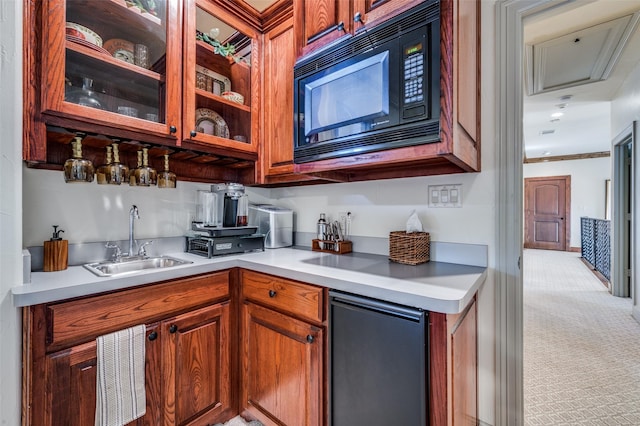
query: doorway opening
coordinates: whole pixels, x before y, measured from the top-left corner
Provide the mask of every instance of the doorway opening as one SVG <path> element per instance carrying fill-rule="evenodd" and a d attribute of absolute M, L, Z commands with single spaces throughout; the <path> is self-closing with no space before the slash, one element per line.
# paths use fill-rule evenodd
<path fill-rule="evenodd" d="M 612 267 L 612 294 L 621 297 L 631 297 L 633 292 L 632 288 L 633 254 L 634 249 L 633 238 L 633 226 L 634 185 L 633 181 L 634 171 L 634 159 L 633 126 L 629 126 L 614 141 L 614 170 L 612 210 L 613 214 L 612 221 L 613 233 L 612 256 L 614 260 Z"/>

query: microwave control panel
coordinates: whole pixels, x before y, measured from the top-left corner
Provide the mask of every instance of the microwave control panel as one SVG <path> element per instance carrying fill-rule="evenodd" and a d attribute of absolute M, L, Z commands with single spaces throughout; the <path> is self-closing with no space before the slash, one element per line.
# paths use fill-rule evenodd
<path fill-rule="evenodd" d="M 422 102 L 424 99 L 424 47 L 422 42 L 420 42 L 404 48 L 404 103 L 407 104 L 415 102 Z"/>

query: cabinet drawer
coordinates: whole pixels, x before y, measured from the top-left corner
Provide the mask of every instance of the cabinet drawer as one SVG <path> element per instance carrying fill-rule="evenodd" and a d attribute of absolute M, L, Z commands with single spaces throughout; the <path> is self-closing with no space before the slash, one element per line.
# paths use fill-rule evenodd
<path fill-rule="evenodd" d="M 148 322 L 193 308 L 206 305 L 229 296 L 229 271 L 225 271 L 176 280 L 65 302 L 48 305 L 46 310 L 47 320 L 47 351 L 57 350 L 69 345 L 89 340 L 101 335 L 142 323 Z"/>
<path fill-rule="evenodd" d="M 325 318 L 324 289 L 320 287 L 250 271 L 242 271 L 243 296 L 259 303 L 302 318 L 317 322 L 323 322 Z"/>

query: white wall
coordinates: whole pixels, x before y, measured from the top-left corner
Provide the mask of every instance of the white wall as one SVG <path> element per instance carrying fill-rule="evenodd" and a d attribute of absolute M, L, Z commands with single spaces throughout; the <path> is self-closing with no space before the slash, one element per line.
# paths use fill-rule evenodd
<path fill-rule="evenodd" d="M 571 175 L 571 234 L 570 243 L 571 247 L 581 247 L 580 218 L 584 216 L 601 219 L 605 219 L 605 181 L 611 178 L 611 158 L 607 157 L 588 159 L 524 164 L 523 169 L 524 178 Z"/>
<path fill-rule="evenodd" d="M 135 221 L 135 230 L 136 238 L 153 238 L 175 236 L 181 236 L 186 233 L 195 214 L 196 196 L 197 189 L 209 189 L 210 185 L 187 182 L 177 182 L 177 189 L 162 189 L 155 187 L 131 187 L 127 185 L 99 185 L 95 182 L 89 183 L 65 184 L 62 171 L 31 169 L 24 167 L 23 234 L 23 243 L 25 247 L 42 246 L 44 241 L 50 238 L 53 230 L 52 225 L 59 225 L 65 232 L 60 235 L 71 243 L 89 242 L 113 240 L 126 240 L 128 236 L 129 209 L 134 203 L 139 208 L 140 219 Z"/>
<path fill-rule="evenodd" d="M 313 232 L 320 212 L 324 212 L 333 217 L 340 211 L 351 211 L 353 215 L 352 235 L 386 238 L 390 231 L 403 229 L 411 210 L 415 209 L 434 241 L 484 244 L 489 246 L 489 277 L 478 298 L 479 344 L 479 418 L 488 424 L 495 424 L 495 295 L 492 270 L 495 260 L 496 169 L 495 164 L 495 60 L 494 1 L 482 1 L 482 75 L 487 77 L 482 82 L 482 173 L 273 189 L 253 189 L 249 191 L 251 201 L 270 202 L 292 208 L 296 213 L 296 231 Z M 136 223 L 137 236 L 141 238 L 183 235 L 195 210 L 195 191 L 208 185 L 179 182 L 177 190 L 162 190 L 155 188 L 108 187 L 95 184 L 66 185 L 60 172 L 35 170 L 24 168 L 24 216 L 23 237 L 25 246 L 38 245 L 50 237 L 53 223 L 65 229 L 64 237 L 72 243 L 127 238 L 128 209 L 133 202 L 140 208 L 141 219 Z M 427 208 L 427 184 L 461 183 L 463 187 L 463 204 L 462 208 L 432 209 Z"/>
<path fill-rule="evenodd" d="M 635 121 L 640 120 L 640 64 L 638 64 L 629 76 L 622 86 L 612 104 L 612 140 L 616 137 Z M 634 155 L 633 159 L 634 165 L 634 200 L 632 225 L 636 240 L 632 242 L 632 246 L 635 247 L 634 257 L 636 270 L 632 274 L 633 317 L 640 323 L 640 273 L 637 272 L 640 265 L 640 251 L 638 248 L 638 238 L 640 238 L 640 174 L 639 170 L 640 166 L 640 141 L 635 139 L 633 149 Z"/>
<path fill-rule="evenodd" d="M 22 283 L 21 236 L 21 207 L 22 109 L 22 78 L 21 74 L 22 54 L 22 17 L 21 0 L 1 0 L 0 5 L 0 91 L 2 95 L 0 103 L 0 128 L 2 132 L 0 139 L 0 347 L 0 425 L 19 425 L 21 417 L 21 322 L 20 311 L 13 307 L 10 288 Z"/>

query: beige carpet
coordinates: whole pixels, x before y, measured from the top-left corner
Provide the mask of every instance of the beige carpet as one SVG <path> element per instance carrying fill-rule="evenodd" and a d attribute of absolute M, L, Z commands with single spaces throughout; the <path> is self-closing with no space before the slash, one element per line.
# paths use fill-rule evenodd
<path fill-rule="evenodd" d="M 524 391 L 525 425 L 640 425 L 640 325 L 631 316 L 631 299 L 611 296 L 603 285 L 581 261 L 578 253 L 559 252 L 527 249 L 524 254 Z"/>

